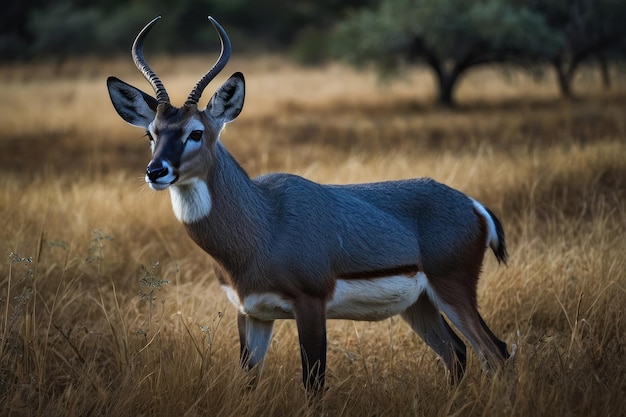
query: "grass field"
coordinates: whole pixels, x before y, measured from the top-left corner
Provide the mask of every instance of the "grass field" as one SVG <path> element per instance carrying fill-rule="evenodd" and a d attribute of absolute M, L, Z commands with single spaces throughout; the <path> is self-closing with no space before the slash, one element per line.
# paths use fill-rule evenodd
<path fill-rule="evenodd" d="M 419 69 L 400 82 L 381 86 L 372 72 L 356 72 L 337 65 L 308 69 L 297 68 L 276 57 L 234 60 L 206 94 L 233 71 L 243 71 L 247 78 L 247 103 L 241 116 L 223 132 L 222 140 L 252 176 L 275 170 L 292 172 L 320 182 L 343 183 L 430 176 L 465 192 L 489 206 L 503 221 L 511 254 L 508 266 L 500 267 L 489 252 L 479 288 L 480 311 L 498 336 L 517 347 L 516 359 L 492 381 L 484 377 L 471 350 L 468 374 L 458 386 L 451 386 L 433 352 L 398 318 L 373 323 L 330 321 L 327 391 L 315 408 L 308 404 L 301 385 L 299 352 L 294 322 L 278 322 L 262 378 L 256 390 L 246 390 L 246 375 L 238 369 L 236 314 L 217 284 L 209 257 L 194 246 L 172 214 L 168 194 L 149 191 L 142 180 L 150 149 L 142 132 L 123 123 L 111 107 L 104 83 L 108 74 L 149 90 L 129 59 L 104 63 L 93 60 L 38 67 L 12 66 L 0 68 L 0 362 L 0 415 L 13 416 L 252 416 L 287 415 L 378 416 L 626 416 L 626 152 L 626 80 L 616 73 L 612 90 L 604 92 L 591 71 L 576 82 L 579 99 L 569 102 L 559 100 L 555 83 L 548 77 L 539 83 L 514 71 L 504 74 L 490 70 L 474 72 L 460 86 L 457 111 L 434 108 L 432 80 L 427 72 Z M 210 62 L 203 56 L 175 62 L 163 57 L 150 61 L 179 105 Z"/>

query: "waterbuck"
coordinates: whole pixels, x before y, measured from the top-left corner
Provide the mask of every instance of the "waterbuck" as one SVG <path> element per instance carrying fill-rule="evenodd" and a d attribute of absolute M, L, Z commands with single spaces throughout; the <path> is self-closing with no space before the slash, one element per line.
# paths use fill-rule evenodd
<path fill-rule="evenodd" d="M 322 185 L 292 174 L 274 173 L 251 179 L 221 143 L 220 131 L 240 114 L 244 101 L 244 76 L 236 72 L 216 90 L 205 109 L 198 109 L 198 99 L 211 80 L 224 68 L 231 54 L 231 44 L 225 30 L 209 16 L 221 40 L 222 51 L 216 64 L 198 81 L 182 107 L 173 106 L 161 81 L 145 61 L 142 48 L 147 34 L 160 17 L 145 25 L 132 46 L 132 59 L 155 91 L 156 98 L 112 76 L 107 81 L 109 94 L 116 111 L 127 122 L 145 130 L 150 140 L 152 155 L 144 179 L 153 190 L 169 190 L 174 213 L 193 240 L 216 261 L 219 279 L 228 297 L 238 310 L 241 365 L 260 372 L 271 338 L 275 319 L 296 319 L 301 352 L 303 384 L 310 393 L 319 392 L 324 385 L 327 347 L 326 320 L 331 319 L 378 321 L 399 314 L 441 358 L 454 379 L 462 378 L 466 362 L 466 346 L 447 322 L 451 323 L 470 341 L 487 373 L 497 370 L 508 356 L 507 346 L 492 333 L 477 310 L 477 284 L 486 247 L 490 247 L 498 261 L 505 262 L 507 254 L 503 229 L 495 215 L 482 204 L 454 189 L 428 178 L 348 185 Z"/>

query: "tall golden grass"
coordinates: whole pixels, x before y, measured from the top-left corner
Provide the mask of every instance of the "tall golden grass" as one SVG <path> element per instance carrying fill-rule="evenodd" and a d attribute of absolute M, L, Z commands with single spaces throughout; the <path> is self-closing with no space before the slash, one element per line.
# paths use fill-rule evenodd
<path fill-rule="evenodd" d="M 518 348 L 513 363 L 493 380 L 483 377 L 472 350 L 468 375 L 458 386 L 449 386 L 441 363 L 398 317 L 378 323 L 339 321 L 329 322 L 328 389 L 318 405 L 308 404 L 300 380 L 300 364 L 295 327 L 291 321 L 278 322 L 261 382 L 255 391 L 246 389 L 247 378 L 239 368 L 235 313 L 216 283 L 209 257 L 196 248 L 172 216 L 168 194 L 147 191 L 142 178 L 150 152 L 141 132 L 122 123 L 110 104 L 103 79 L 113 74 L 150 91 L 129 61 L 80 61 L 58 66 L 0 68 L 0 318 L 0 404 L 2 415 L 19 416 L 250 416 L 289 415 L 370 416 L 586 416 L 626 415 L 626 334 L 624 312 L 626 301 L 626 84 L 618 77 L 611 92 L 603 92 L 591 71 L 576 82 L 582 98 L 569 102 L 559 100 L 552 79 L 538 82 L 512 70 L 505 74 L 490 70 L 475 72 L 462 82 L 456 112 L 430 106 L 434 93 L 429 73 L 419 69 L 397 84 L 380 85 L 370 71 L 355 72 L 338 65 L 309 69 L 297 68 L 276 57 L 234 60 L 228 68 L 247 73 L 247 103 L 242 116 L 225 130 L 222 139 L 252 176 L 272 170 L 289 171 L 322 182 L 342 183 L 429 176 L 466 192 L 491 207 L 505 224 L 511 257 L 507 267 L 499 267 L 488 253 L 479 290 L 480 309 L 495 333 Z M 174 101 L 180 103 L 207 66 L 205 56 L 171 60 L 161 56 L 152 63 L 162 77 Z"/>

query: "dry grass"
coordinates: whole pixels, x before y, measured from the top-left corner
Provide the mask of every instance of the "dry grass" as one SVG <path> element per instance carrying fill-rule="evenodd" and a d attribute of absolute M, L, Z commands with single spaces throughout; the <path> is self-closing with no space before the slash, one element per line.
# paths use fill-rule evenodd
<path fill-rule="evenodd" d="M 491 71 L 476 72 L 461 84 L 459 110 L 452 112 L 429 106 L 433 93 L 430 75 L 419 70 L 404 83 L 380 86 L 371 72 L 356 73 L 340 66 L 301 70 L 275 58 L 235 60 L 228 68 L 245 71 L 248 82 L 247 104 L 241 118 L 227 128 L 222 139 L 252 175 L 277 169 L 297 173 L 318 181 L 339 183 L 430 176 L 460 189 L 485 202 L 499 215 L 508 234 L 511 259 L 507 268 L 498 267 L 489 254 L 478 295 L 482 313 L 497 335 L 518 346 L 515 363 L 494 380 L 484 379 L 473 356 L 467 378 L 457 387 L 450 387 L 433 353 L 398 318 L 376 323 L 330 322 L 329 327 L 329 379 L 320 410 L 331 416 L 525 416 L 530 415 L 617 416 L 626 414 L 626 333 L 623 307 L 626 303 L 626 84 L 619 78 L 612 92 L 601 92 L 591 74 L 578 81 L 584 98 L 573 102 L 560 102 L 550 79 L 538 84 L 516 72 L 505 78 Z M 294 323 L 286 321 L 278 323 L 259 389 L 247 392 L 245 375 L 237 367 L 238 345 L 234 311 L 216 283 L 209 258 L 193 245 L 172 216 L 167 194 L 148 191 L 140 178 L 150 156 L 143 134 L 120 121 L 108 101 L 104 79 L 110 73 L 145 87 L 129 60 L 105 63 L 90 61 L 60 67 L 17 67 L 0 69 L 0 247 L 0 395 L 3 416 L 135 416 L 208 415 L 231 416 L 312 415 L 300 383 L 300 364 Z M 175 63 L 163 58 L 153 60 L 175 101 L 181 102 L 207 63 L 203 56 Z"/>

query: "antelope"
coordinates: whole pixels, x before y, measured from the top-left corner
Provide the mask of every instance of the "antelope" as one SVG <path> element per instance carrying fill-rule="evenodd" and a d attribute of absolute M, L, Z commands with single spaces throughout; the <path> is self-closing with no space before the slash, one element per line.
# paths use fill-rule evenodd
<path fill-rule="evenodd" d="M 466 346 L 448 321 L 468 340 L 476 352 L 484 372 L 491 374 L 501 368 L 508 356 L 507 345 L 492 333 L 477 309 L 477 284 L 486 248 L 490 247 L 499 263 L 506 263 L 507 254 L 504 232 L 499 219 L 481 203 L 452 188 L 428 178 L 345 185 L 323 185 L 289 173 L 271 173 L 251 179 L 220 141 L 221 130 L 242 112 L 245 90 L 244 76 L 237 71 L 219 87 L 203 110 L 197 104 L 208 83 L 226 66 L 231 54 L 231 43 L 222 25 L 208 17 L 220 37 L 221 52 L 216 63 L 196 84 L 182 107 L 173 106 L 163 84 L 144 59 L 143 42 L 160 16 L 149 22 L 139 33 L 132 46 L 133 61 L 155 91 L 156 98 L 116 78 L 107 78 L 108 91 L 116 112 L 129 124 L 145 129 L 151 145 L 152 158 L 147 166 L 145 180 L 152 190 L 169 190 L 173 211 L 193 241 L 215 260 L 219 282 L 237 311 L 241 366 L 259 376 L 270 344 L 275 319 L 295 319 L 300 345 L 303 383 L 308 393 L 319 393 L 324 386 L 327 344 L 326 319 L 377 321 L 399 314 L 441 359 L 452 380 L 459 381 L 466 369 Z"/>

